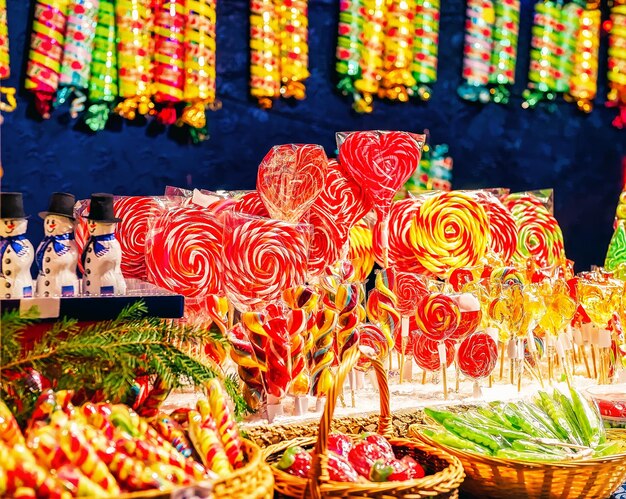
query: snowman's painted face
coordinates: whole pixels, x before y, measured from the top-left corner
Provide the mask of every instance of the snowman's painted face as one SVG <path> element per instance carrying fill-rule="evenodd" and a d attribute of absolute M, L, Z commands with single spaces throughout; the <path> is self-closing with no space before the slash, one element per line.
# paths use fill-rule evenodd
<path fill-rule="evenodd" d="M 45 235 L 61 235 L 73 232 L 74 228 L 73 222 L 70 218 L 62 216 L 56 215 L 49 215 L 45 217 L 44 225 Z"/>
<path fill-rule="evenodd" d="M 88 220 L 88 229 L 90 234 L 94 236 L 109 234 L 113 233 L 115 230 L 115 223 L 102 223 L 90 220 Z"/>
<path fill-rule="evenodd" d="M 25 233 L 27 229 L 27 219 L 0 219 L 0 237 L 9 237 L 21 235 Z"/>

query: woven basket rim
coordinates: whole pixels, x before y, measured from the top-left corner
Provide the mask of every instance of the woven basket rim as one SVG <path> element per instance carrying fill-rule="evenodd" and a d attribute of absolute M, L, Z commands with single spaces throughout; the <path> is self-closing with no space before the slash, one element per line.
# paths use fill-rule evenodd
<path fill-rule="evenodd" d="M 559 462 L 532 462 L 482 455 L 443 445 L 436 442 L 420 432 L 410 430 L 422 428 L 432 428 L 432 425 L 422 424 L 414 424 L 409 426 L 408 431 L 409 435 L 433 447 L 439 448 L 455 457 L 459 457 L 479 463 L 492 466 L 505 466 L 514 468 L 566 470 L 579 467 L 588 467 L 599 466 L 615 462 L 626 461 L 626 451 L 618 454 L 603 457 Z M 607 431 L 607 437 L 615 435 L 621 439 L 626 440 L 626 429 L 611 429 Z"/>

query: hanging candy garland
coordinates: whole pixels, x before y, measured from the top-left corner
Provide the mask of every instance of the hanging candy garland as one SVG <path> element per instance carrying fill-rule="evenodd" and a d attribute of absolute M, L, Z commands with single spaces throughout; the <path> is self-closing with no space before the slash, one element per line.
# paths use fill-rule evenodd
<path fill-rule="evenodd" d="M 185 47 L 184 40 L 185 18 L 185 0 L 165 0 L 155 8 L 154 35 L 155 42 L 154 63 L 154 82 L 155 90 L 154 99 L 156 103 L 165 105 L 157 114 L 157 120 L 164 125 L 170 125 L 175 123 L 177 119 L 175 105 L 183 101 L 184 77 L 184 59 Z"/>
<path fill-rule="evenodd" d="M 58 88 L 68 12 L 68 0 L 37 0 L 35 6 L 29 56 L 26 73 L 25 88 L 34 94 L 35 100 L 35 106 L 39 114 L 45 119 L 49 118 L 53 97 Z"/>
<path fill-rule="evenodd" d="M 361 0 L 341 0 L 340 6 L 337 49 L 336 52 L 336 70 L 338 77 L 338 83 L 337 87 L 342 94 L 356 99 L 355 81 L 360 78 L 361 73 L 360 62 L 360 57 L 363 45 L 363 33 L 364 21 L 361 14 L 362 4 Z"/>
<path fill-rule="evenodd" d="M 575 102 L 580 110 L 589 113 L 593 108 L 593 101 L 597 92 L 598 60 L 600 37 L 601 14 L 598 0 L 587 1 L 586 9 L 582 11 L 579 30 L 574 55 L 574 65 L 569 84 L 569 98 Z"/>
<path fill-rule="evenodd" d="M 280 91 L 283 97 L 301 100 L 305 99 L 305 90 L 304 81 L 309 77 L 308 64 L 308 0 L 277 0 L 280 32 L 280 57 L 282 85 Z"/>
<path fill-rule="evenodd" d="M 154 110 L 154 105 L 150 99 L 152 95 L 151 85 L 153 76 L 152 57 L 154 50 L 154 42 L 152 37 L 153 21 L 153 13 L 151 7 L 152 0 L 117 0 L 115 4 L 116 12 L 118 47 L 118 58 L 119 96 L 124 100 L 118 104 L 115 110 L 119 115 L 130 120 L 134 120 L 138 112 L 141 115 L 152 114 Z"/>
<path fill-rule="evenodd" d="M 409 94 L 416 82 L 410 70 L 413 59 L 414 25 L 414 17 L 416 10 L 415 0 L 391 0 L 388 5 L 387 19 L 384 42 L 384 53 L 382 83 L 378 93 L 379 97 L 404 102 L 409 101 Z"/>
<path fill-rule="evenodd" d="M 458 89 L 458 93 L 461 98 L 471 101 L 487 102 L 489 98 L 489 92 L 487 88 L 490 76 L 490 64 L 493 45 L 493 32 L 495 20 L 494 3 L 490 0 L 468 0 L 467 4 L 463 68 L 463 78 L 464 82 Z"/>
<path fill-rule="evenodd" d="M 560 32 L 563 28 L 561 24 L 561 10 L 558 4 L 550 0 L 539 1 L 535 6 L 535 12 L 532 33 L 528 89 L 523 92 L 524 101 L 521 107 L 528 108 L 534 107 L 543 100 L 555 100 L 557 88 L 556 67 L 556 60 L 560 52 L 559 43 Z"/>
<path fill-rule="evenodd" d="M 10 75 L 10 68 L 9 45 L 8 32 L 7 17 L 6 0 L 0 0 L 0 93 L 6 97 L 6 102 L 0 100 L 0 112 L 10 112 L 14 110 L 16 106 L 15 93 L 15 89 L 7 87 L 1 84 L 2 80 L 8 79 Z M 0 114 L 0 125 L 2 122 L 2 118 Z M 0 175 L 1 177 L 1 168 Z"/>
<path fill-rule="evenodd" d="M 561 8 L 561 25 L 563 29 L 560 31 L 559 42 L 559 57 L 557 57 L 556 74 L 556 88 L 559 93 L 569 92 L 569 84 L 574 68 L 574 58 L 579 28 L 580 19 L 583 13 L 582 7 L 577 2 L 569 2 Z"/>
<path fill-rule="evenodd" d="M 88 108 L 85 118 L 85 122 L 92 131 L 99 131 L 104 129 L 112 106 L 118 95 L 117 74 L 117 58 L 115 16 L 115 9 L 113 0 L 99 0 L 98 23 L 96 28 L 89 80 L 89 100 L 91 104 Z"/>
<path fill-rule="evenodd" d="M 73 118 L 77 117 L 84 109 L 87 98 L 86 91 L 88 87 L 91 62 L 94 49 L 94 40 L 97 23 L 98 7 L 98 0 L 70 0 L 67 23 L 59 83 L 60 85 L 54 106 L 57 107 L 65 103 L 71 96 L 76 95 L 70 106 L 70 113 Z"/>
<path fill-rule="evenodd" d="M 271 108 L 274 99 L 280 95 L 280 61 L 279 26 L 276 6 L 273 0 L 251 0 L 250 7 L 251 11 L 250 20 L 250 42 L 251 58 L 250 81 L 251 95 L 258 100 L 260 106 L 265 109 Z"/>
<path fill-rule="evenodd" d="M 608 78 L 610 90 L 608 96 L 607 107 L 616 107 L 618 110 L 618 116 L 613 120 L 612 125 L 620 129 L 626 127 L 626 0 L 615 0 L 611 10 L 609 46 L 608 55 Z"/>
<path fill-rule="evenodd" d="M 425 101 L 429 100 L 432 93 L 431 86 L 437 81 L 438 52 L 440 7 L 439 0 L 417 0 L 415 8 L 413 51 L 413 60 L 411 66 L 411 70 L 417 86 L 413 89 L 413 94 Z"/>
<path fill-rule="evenodd" d="M 517 52 L 519 32 L 520 12 L 520 0 L 495 0 L 495 7 L 496 20 L 494 28 L 494 43 L 491 58 L 491 64 L 489 82 L 492 86 L 490 91 L 493 102 L 507 104 L 510 97 L 510 89 L 515 82 L 515 72 L 517 60 Z"/>
<path fill-rule="evenodd" d="M 216 5 L 215 0 L 187 0 L 185 4 L 186 10 L 185 43 L 185 60 L 184 64 L 185 76 L 183 99 L 188 103 L 182 114 L 181 121 L 189 126 L 193 141 L 197 142 L 206 136 L 206 122 L 205 109 L 209 107 L 216 110 L 220 105 L 216 100 Z"/>

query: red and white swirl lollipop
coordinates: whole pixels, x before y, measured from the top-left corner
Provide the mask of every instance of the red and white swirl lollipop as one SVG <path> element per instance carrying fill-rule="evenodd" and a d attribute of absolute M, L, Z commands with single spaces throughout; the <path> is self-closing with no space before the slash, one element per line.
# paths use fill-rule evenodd
<path fill-rule="evenodd" d="M 221 255 L 223 227 L 217 217 L 204 209 L 192 207 L 179 207 L 163 213 L 154 219 L 150 234 L 146 241 L 146 262 L 148 279 L 159 286 L 190 297 L 219 294 L 221 290 L 222 259 Z"/>
<path fill-rule="evenodd" d="M 235 206 L 234 211 L 246 214 L 264 217 L 269 217 L 269 213 L 262 200 L 257 190 L 253 190 L 244 194 L 238 198 L 237 205 Z"/>
<path fill-rule="evenodd" d="M 284 290 L 305 283 L 307 271 L 307 258 L 310 241 L 310 226 L 305 224 L 293 224 L 276 220 L 235 213 L 224 214 L 225 224 L 223 246 L 223 273 L 222 277 L 224 289 L 227 295 L 240 310 L 254 310 L 266 304 L 280 299 Z"/>
<path fill-rule="evenodd" d="M 460 371 L 465 375 L 473 379 L 485 378 L 491 374 L 496 365 L 498 357 L 498 350 L 497 345 L 491 335 L 483 332 L 477 332 L 465 338 L 461 343 L 458 350 L 458 363 Z"/>
<path fill-rule="evenodd" d="M 389 246 L 388 231 L 389 214 L 392 201 L 395 195 L 415 171 L 418 166 L 420 159 L 425 137 L 421 135 L 399 131 L 359 131 L 357 132 L 338 132 L 337 137 L 340 163 L 352 177 L 364 190 L 372 202 L 381 226 L 381 246 L 383 250 L 383 267 L 387 269 L 388 263 L 387 254 Z"/>
<path fill-rule="evenodd" d="M 418 334 L 415 339 L 413 353 L 416 364 L 421 368 L 427 371 L 436 371 L 440 369 L 441 365 L 439 351 L 439 342 L 430 339 L 422 334 Z M 445 350 L 445 367 L 449 367 L 454 361 L 455 352 L 454 341 L 448 340 L 443 343 Z"/>
<path fill-rule="evenodd" d="M 331 265 L 339 259 L 343 245 L 347 242 L 348 236 L 348 232 L 328 219 L 321 213 L 311 210 L 309 213 L 309 222 L 313 227 L 313 234 L 310 247 L 308 261 L 308 269 L 309 275 L 314 277 L 322 275 L 327 266 Z"/>
<path fill-rule="evenodd" d="M 517 229 L 515 220 L 509 209 L 504 206 L 501 201 L 494 196 L 489 194 L 485 194 L 476 198 L 487 214 L 490 228 L 489 245 L 489 250 L 505 264 L 509 263 L 517 247 Z"/>

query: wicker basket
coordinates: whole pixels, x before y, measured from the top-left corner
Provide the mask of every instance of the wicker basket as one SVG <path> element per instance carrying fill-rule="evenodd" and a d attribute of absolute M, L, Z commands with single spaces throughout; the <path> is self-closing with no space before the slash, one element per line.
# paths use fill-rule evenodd
<path fill-rule="evenodd" d="M 458 495 L 458 488 L 463 480 L 464 474 L 459 460 L 436 448 L 420 442 L 391 437 L 391 418 L 387 374 L 381 362 L 376 360 L 372 362 L 376 372 L 380 391 L 381 412 L 379 419 L 378 432 L 388 438 L 398 457 L 409 455 L 422 465 L 429 474 L 425 478 L 401 482 L 365 483 L 349 483 L 330 481 L 327 468 L 328 458 L 328 438 L 337 398 L 347 374 L 355 365 L 360 353 L 356 347 L 346 353 L 336 375 L 335 382 L 328 394 L 326 406 L 319 425 L 318 437 L 309 437 L 291 440 L 267 447 L 264 451 L 267 461 L 271 463 L 276 461 L 286 448 L 295 445 L 311 448 L 315 444 L 310 480 L 293 476 L 273 467 L 277 497 L 305 498 L 374 498 L 387 499 L 392 497 L 417 499 L 429 497 L 449 498 L 456 499 Z"/>
<path fill-rule="evenodd" d="M 438 444 L 421 432 L 422 425 L 414 425 L 409 428 L 409 437 L 418 439 L 426 444 L 436 446 L 459 458 L 462 463 L 467 476 L 461 488 L 463 492 L 479 498 L 514 498 L 518 499 L 533 498 L 558 498 L 597 499 L 608 498 L 626 479 L 626 453 L 609 457 L 582 461 L 572 461 L 560 463 L 531 463 L 485 456 L 470 453 Z M 626 430 L 607 430 L 608 439 L 626 441 Z"/>
<path fill-rule="evenodd" d="M 212 499 L 272 499 L 274 495 L 274 478 L 269 465 L 265 462 L 260 448 L 251 441 L 243 439 L 243 448 L 247 463 L 227 477 L 218 479 L 210 484 Z M 191 497 L 184 494 L 185 489 L 177 489 L 168 491 L 141 491 L 117 496 L 116 499 L 167 499 L 173 496 L 180 497 Z M 186 488 L 192 490 L 194 486 Z"/>

